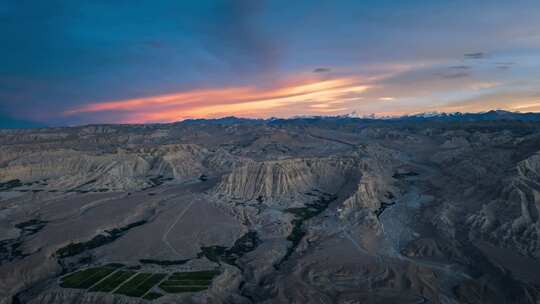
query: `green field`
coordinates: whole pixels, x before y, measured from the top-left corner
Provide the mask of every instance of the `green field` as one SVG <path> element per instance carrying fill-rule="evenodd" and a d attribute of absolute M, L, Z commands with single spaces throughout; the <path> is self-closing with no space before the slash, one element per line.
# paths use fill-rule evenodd
<path fill-rule="evenodd" d="M 163 296 L 163 294 L 154 292 L 149 292 L 142 298 L 148 300 L 153 300 L 158 298 L 162 296 Z"/>
<path fill-rule="evenodd" d="M 149 290 L 157 284 L 166 277 L 166 274 L 161 274 L 157 273 L 159 274 L 155 274 L 147 280 L 138 286 L 137 285 L 137 290 L 141 292 L 141 296 L 143 295 Z"/>
<path fill-rule="evenodd" d="M 93 291 L 108 292 L 112 291 L 122 283 L 131 277 L 135 274 L 135 272 L 129 271 L 118 271 L 113 274 L 95 286 L 90 289 L 89 291 Z"/>
<path fill-rule="evenodd" d="M 179 272 L 173 273 L 169 279 L 170 280 L 211 280 L 220 273 L 218 272 L 220 271 L 197 271 L 195 272 Z"/>
<path fill-rule="evenodd" d="M 195 272 L 177 272 L 172 275 L 165 281 L 160 284 L 159 288 L 166 292 L 171 293 L 196 292 L 206 290 L 211 283 L 213 278 L 220 273 L 217 271 L 199 271 Z"/>
<path fill-rule="evenodd" d="M 98 267 L 94 268 L 91 268 L 75 272 L 64 277 L 62 279 L 60 286 L 66 288 L 71 288 L 86 289 L 90 287 L 111 273 L 116 270 L 114 268 L 104 267 Z"/>
<path fill-rule="evenodd" d="M 133 289 L 137 289 L 135 288 L 144 281 L 151 277 L 153 275 L 150 273 L 138 273 L 137 275 L 128 282 L 119 288 L 116 292 L 117 293 L 126 295 L 130 295 Z"/>
<path fill-rule="evenodd" d="M 161 281 L 167 274 L 156 273 L 158 274 L 146 273 L 138 273 L 135 277 L 125 284 L 120 287 L 116 292 L 116 293 L 125 295 L 133 297 L 140 297 L 142 296 L 155 285 Z"/>
<path fill-rule="evenodd" d="M 164 295 L 151 289 L 159 284 L 159 288 L 164 292 L 171 293 L 196 292 L 206 290 L 212 283 L 213 278 L 219 274 L 219 271 L 209 271 L 177 272 L 170 275 L 167 280 L 163 281 L 168 275 L 164 273 L 146 273 L 134 271 L 133 269 L 118 269 L 124 266 L 121 264 L 109 264 L 104 266 L 85 269 L 63 276 L 60 286 L 66 288 L 88 289 L 89 292 L 110 292 L 115 291 L 115 294 L 120 294 L 132 297 L 141 297 L 147 300 L 154 300 Z"/>

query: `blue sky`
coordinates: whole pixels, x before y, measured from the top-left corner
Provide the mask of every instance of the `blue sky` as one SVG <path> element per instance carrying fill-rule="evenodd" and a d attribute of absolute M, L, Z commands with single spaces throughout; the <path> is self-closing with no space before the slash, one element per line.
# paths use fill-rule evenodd
<path fill-rule="evenodd" d="M 6 125 L 20 124 L 70 125 L 90 123 L 135 122 L 164 122 L 196 117 L 216 117 L 230 115 L 257 117 L 305 115 L 334 115 L 355 112 L 362 114 L 396 115 L 429 111 L 482 111 L 496 108 L 520 111 L 540 111 L 540 1 L 387 1 L 207 1 L 178 1 L 116 0 L 71 1 L 4 0 L 0 4 L 0 117 Z"/>

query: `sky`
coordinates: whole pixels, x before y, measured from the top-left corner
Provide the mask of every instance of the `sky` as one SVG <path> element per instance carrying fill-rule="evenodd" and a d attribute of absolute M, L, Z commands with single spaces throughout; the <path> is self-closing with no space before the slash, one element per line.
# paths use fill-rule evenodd
<path fill-rule="evenodd" d="M 460 0 L 376 0 L 371 1 L 299 0 L 196 0 L 1 0 L 0 5 L 0 127 L 80 125 L 94 123 L 142 123 L 169 122 L 192 118 L 211 118 L 229 116 L 261 118 L 307 115 L 341 115 L 345 114 L 391 116 L 425 112 L 476 112 L 497 109 L 526 112 L 540 110 L 540 1 Z"/>

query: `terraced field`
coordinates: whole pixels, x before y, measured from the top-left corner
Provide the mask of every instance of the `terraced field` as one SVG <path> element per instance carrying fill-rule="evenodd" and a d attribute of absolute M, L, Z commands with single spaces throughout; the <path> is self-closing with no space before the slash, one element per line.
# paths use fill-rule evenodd
<path fill-rule="evenodd" d="M 151 300 L 159 298 L 165 293 L 172 293 L 195 292 L 206 290 L 211 284 L 214 277 L 219 275 L 219 271 L 176 272 L 170 275 L 165 273 L 138 272 L 131 268 L 126 268 L 121 264 L 110 264 L 105 266 L 85 269 L 70 274 L 63 277 L 60 286 L 64 288 L 68 288 L 85 289 L 89 292 L 100 292 L 111 293 Z"/>
<path fill-rule="evenodd" d="M 96 285 L 89 289 L 89 291 L 110 292 L 117 288 L 119 285 L 134 275 L 135 275 L 135 272 L 129 271 L 123 271 L 121 270 L 114 273 Z"/>
<path fill-rule="evenodd" d="M 138 273 L 137 276 L 127 282 L 118 289 L 115 293 L 121 294 L 133 297 L 141 297 L 147 293 L 151 288 L 157 284 L 167 276 L 167 274 L 159 273 L 154 274 L 148 273 Z"/>
<path fill-rule="evenodd" d="M 206 290 L 211 283 L 215 276 L 219 275 L 219 271 L 200 271 L 196 272 L 183 272 L 175 273 L 172 275 L 165 281 L 159 285 L 159 288 L 169 293 L 196 292 Z"/>
<path fill-rule="evenodd" d="M 98 267 L 94 268 L 91 268 L 75 272 L 64 277 L 60 286 L 66 288 L 70 288 L 85 289 L 89 288 L 116 270 L 115 268 L 111 267 Z"/>

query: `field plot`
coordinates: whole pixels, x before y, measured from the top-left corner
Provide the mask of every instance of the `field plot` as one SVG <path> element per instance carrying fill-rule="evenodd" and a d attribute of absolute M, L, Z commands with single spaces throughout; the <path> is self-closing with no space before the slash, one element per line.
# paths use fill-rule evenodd
<path fill-rule="evenodd" d="M 135 275 L 135 272 L 129 271 L 117 271 L 110 276 L 93 287 L 89 289 L 89 291 L 110 292 L 114 290 L 116 288 L 122 283 L 134 275 Z"/>
<path fill-rule="evenodd" d="M 109 267 L 98 267 L 94 268 L 91 268 L 75 272 L 64 277 L 61 282 L 60 286 L 66 288 L 71 288 L 86 289 L 90 287 L 108 275 L 115 271 L 115 268 Z"/>
<path fill-rule="evenodd" d="M 213 278 L 220 273 L 217 271 L 199 271 L 197 272 L 177 272 L 172 275 L 165 281 L 159 285 L 160 289 L 166 292 L 171 293 L 194 292 L 202 291 L 207 289 L 212 282 Z"/>
<path fill-rule="evenodd" d="M 147 300 L 153 300 L 161 297 L 162 295 L 163 297 L 163 294 L 155 292 L 148 292 L 145 296 L 141 297 L 144 299 Z"/>
<path fill-rule="evenodd" d="M 163 273 L 142 272 L 126 267 L 122 264 L 108 264 L 104 266 L 91 268 L 74 272 L 63 277 L 60 286 L 66 288 L 70 288 L 85 289 L 89 292 L 100 292 L 111 293 L 150 300 L 154 300 L 168 293 L 174 293 L 197 292 L 207 290 L 213 280 L 220 272 L 216 270 L 187 272 Z"/>
<path fill-rule="evenodd" d="M 140 297 L 144 295 L 155 285 L 159 283 L 162 279 L 166 277 L 166 274 L 160 273 L 140 273 L 120 287 L 115 293 L 121 294 L 133 297 Z"/>

